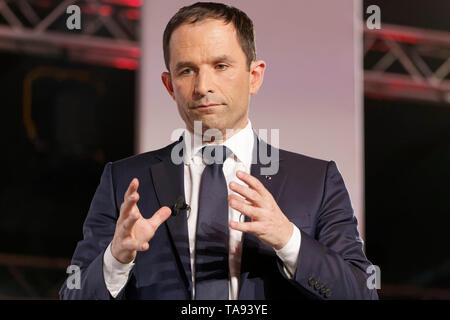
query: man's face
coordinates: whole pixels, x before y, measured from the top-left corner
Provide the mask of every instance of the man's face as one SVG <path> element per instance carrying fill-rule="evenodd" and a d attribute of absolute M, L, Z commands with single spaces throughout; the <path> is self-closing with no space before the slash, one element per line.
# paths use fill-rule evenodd
<path fill-rule="evenodd" d="M 189 131 L 194 132 L 194 121 L 202 121 L 203 132 L 208 129 L 215 128 L 220 130 L 224 134 L 227 129 L 239 130 L 245 127 L 247 123 L 250 95 L 257 92 L 261 84 L 265 65 L 263 61 L 253 61 L 249 72 L 246 57 L 239 43 L 235 29 L 232 23 L 225 24 L 222 20 L 207 19 L 193 24 L 182 24 L 172 33 L 170 41 L 170 74 L 165 71 L 162 75 L 162 79 L 169 93 L 176 102 L 179 112 Z"/>

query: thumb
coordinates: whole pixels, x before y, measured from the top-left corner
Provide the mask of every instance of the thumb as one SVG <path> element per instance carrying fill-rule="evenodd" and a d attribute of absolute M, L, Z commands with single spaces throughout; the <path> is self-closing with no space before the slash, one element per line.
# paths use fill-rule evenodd
<path fill-rule="evenodd" d="M 147 220 L 152 225 L 154 226 L 155 230 L 164 222 L 169 218 L 171 214 L 171 210 L 169 207 L 165 206 L 164 206 L 154 213 L 152 217 Z"/>

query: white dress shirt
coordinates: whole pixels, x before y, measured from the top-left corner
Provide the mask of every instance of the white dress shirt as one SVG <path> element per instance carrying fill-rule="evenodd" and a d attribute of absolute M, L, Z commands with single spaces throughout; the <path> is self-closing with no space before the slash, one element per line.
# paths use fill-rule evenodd
<path fill-rule="evenodd" d="M 184 130 L 185 141 L 192 141 L 191 148 L 186 147 L 183 155 L 184 165 L 184 180 L 185 198 L 191 209 L 188 213 L 187 218 L 192 276 L 193 298 L 195 298 L 195 242 L 201 174 L 205 168 L 200 151 L 207 143 L 195 140 L 189 130 Z M 235 134 L 223 143 L 233 153 L 224 161 L 223 170 L 227 184 L 228 194 L 234 192 L 229 189 L 229 183 L 233 181 L 246 185 L 236 177 L 236 172 L 240 170 L 250 173 L 254 140 L 254 133 L 249 119 L 246 127 Z M 135 263 L 122 264 L 112 256 L 109 245 L 104 255 L 104 264 L 103 268 L 105 283 L 112 296 L 116 297 L 126 284 L 129 274 Z M 242 246 L 242 232 L 229 228 L 229 300 L 237 300 L 239 287 Z M 301 241 L 301 235 L 299 229 L 294 225 L 294 231 L 289 241 L 282 249 L 274 250 L 283 263 L 285 275 L 291 279 L 296 270 Z M 229 220 L 239 221 L 243 222 L 245 217 L 240 212 L 229 207 Z"/>

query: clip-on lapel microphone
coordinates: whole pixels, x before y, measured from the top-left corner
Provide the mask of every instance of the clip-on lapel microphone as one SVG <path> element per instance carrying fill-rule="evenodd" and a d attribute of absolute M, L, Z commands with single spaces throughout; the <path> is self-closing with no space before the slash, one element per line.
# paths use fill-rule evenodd
<path fill-rule="evenodd" d="M 189 211 L 191 209 L 189 205 L 186 203 L 185 202 L 184 198 L 181 194 L 177 199 L 174 205 L 171 206 L 171 215 L 174 216 L 178 215 L 179 212 L 185 210 Z"/>

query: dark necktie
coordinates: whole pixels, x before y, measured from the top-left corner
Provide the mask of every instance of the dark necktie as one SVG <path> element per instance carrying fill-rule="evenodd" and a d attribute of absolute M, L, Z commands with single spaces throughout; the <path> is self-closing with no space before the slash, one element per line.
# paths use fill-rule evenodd
<path fill-rule="evenodd" d="M 200 189 L 196 236 L 195 259 L 195 300 L 202 300 L 209 299 L 214 300 L 224 300 L 229 299 L 229 294 L 228 235 L 228 191 L 225 177 L 223 173 L 223 164 L 229 151 L 225 146 L 207 146 L 202 149 L 203 158 L 207 164 L 202 174 Z"/>

